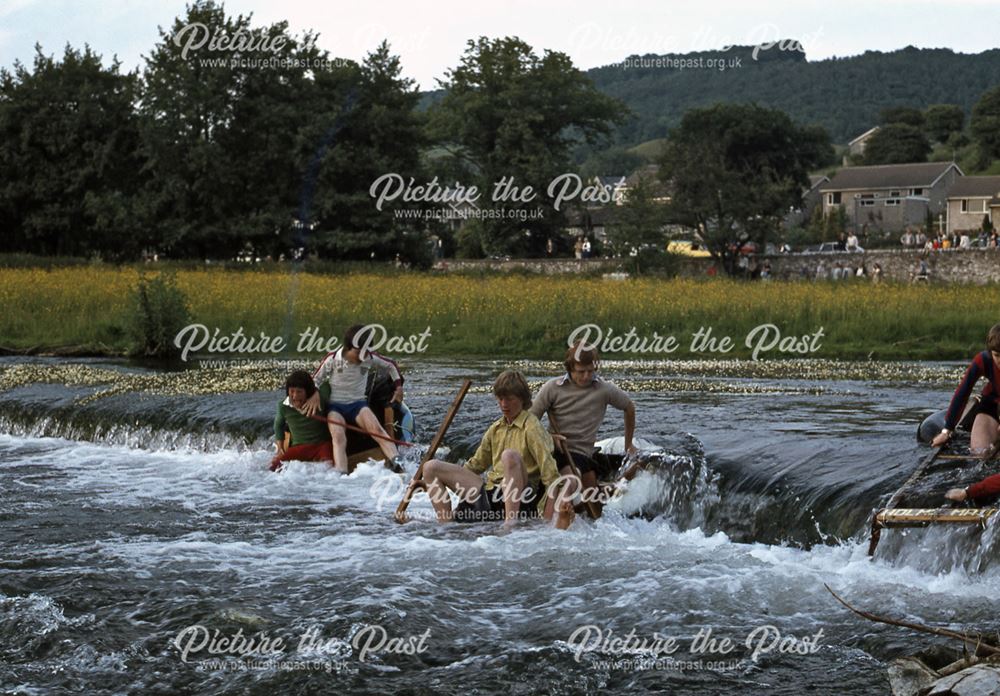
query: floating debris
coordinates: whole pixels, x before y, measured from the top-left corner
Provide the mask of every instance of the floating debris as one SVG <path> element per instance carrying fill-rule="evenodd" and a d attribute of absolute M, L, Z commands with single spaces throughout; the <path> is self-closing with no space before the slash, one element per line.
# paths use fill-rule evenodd
<path fill-rule="evenodd" d="M 851 396 L 859 393 L 847 390 L 837 390 L 819 385 L 814 386 L 770 385 L 753 382 L 740 382 L 705 380 L 657 378 L 613 378 L 614 383 L 627 392 L 632 393 L 654 392 L 659 393 L 687 393 L 691 392 L 729 394 L 802 394 L 817 395 L 821 394 Z M 469 389 L 474 393 L 492 393 L 492 387 L 488 385 L 481 385 Z M 544 381 L 529 380 L 529 386 L 533 393 L 537 393 Z"/>
<path fill-rule="evenodd" d="M 179 395 L 211 395 L 244 392 L 275 390 L 280 388 L 289 369 L 289 363 L 280 361 L 261 361 L 261 364 L 242 364 L 220 368 L 216 367 L 174 372 L 131 372 L 85 364 L 59 364 L 29 363 L 0 368 L 0 391 L 6 391 L 30 384 L 46 383 L 77 387 L 86 386 L 103 387 L 96 392 L 79 398 L 76 403 L 83 404 L 110 396 L 127 393 L 145 393 L 168 396 Z M 311 364 L 302 362 L 302 369 L 309 369 Z"/>
<path fill-rule="evenodd" d="M 776 361 L 724 360 L 602 360 L 602 368 L 621 388 L 635 392 L 692 392 L 738 394 L 851 394 L 855 392 L 829 389 L 822 382 L 849 380 L 872 382 L 917 382 L 929 385 L 952 384 L 960 378 L 963 367 L 915 363 L 797 359 Z M 79 397 L 75 403 L 86 404 L 106 397 L 129 393 L 144 393 L 160 395 L 211 395 L 279 389 L 290 369 L 311 369 L 314 362 L 304 361 L 298 363 L 285 360 L 262 360 L 219 367 L 207 366 L 174 372 L 135 371 L 128 368 L 116 369 L 85 363 L 24 363 L 0 367 L 0 392 L 30 384 L 49 383 L 77 387 L 89 386 L 100 387 L 95 392 Z M 514 362 L 492 361 L 497 370 L 512 366 L 533 375 L 541 373 L 556 374 L 562 370 L 562 363 L 526 360 Z M 732 380 L 808 380 L 816 383 L 808 386 L 736 381 Z M 491 393 L 491 387 L 487 384 L 472 388 L 474 393 Z M 530 383 L 533 390 L 538 389 L 545 380 L 535 380 Z M 685 379 L 686 376 L 712 378 L 722 379 Z"/>
<path fill-rule="evenodd" d="M 916 382 L 924 384 L 952 384 L 961 378 L 965 365 L 939 365 L 914 362 L 847 361 L 804 358 L 781 360 L 694 359 L 686 360 L 601 360 L 602 371 L 616 374 L 650 375 L 655 374 L 709 376 L 756 379 L 796 379 L 825 381 L 844 380 L 875 382 Z M 545 372 L 557 373 L 563 370 L 562 362 L 522 360 L 511 363 L 493 361 L 496 365 L 510 366 L 530 373 Z"/>

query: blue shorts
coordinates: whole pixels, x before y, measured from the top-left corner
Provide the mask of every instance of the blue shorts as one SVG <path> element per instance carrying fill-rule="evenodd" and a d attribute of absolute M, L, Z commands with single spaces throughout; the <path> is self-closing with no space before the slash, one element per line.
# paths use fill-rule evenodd
<path fill-rule="evenodd" d="M 367 407 L 367 401 L 363 400 L 349 402 L 330 402 L 327 407 L 327 413 L 335 412 L 341 415 L 348 424 L 356 424 L 356 420 L 357 416 L 362 409 Z"/>

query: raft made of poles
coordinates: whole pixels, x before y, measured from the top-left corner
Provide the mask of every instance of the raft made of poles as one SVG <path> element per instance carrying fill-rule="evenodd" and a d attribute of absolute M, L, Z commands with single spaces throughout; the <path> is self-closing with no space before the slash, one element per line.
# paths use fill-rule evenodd
<path fill-rule="evenodd" d="M 881 527 L 920 527 L 935 523 L 968 524 L 984 525 L 992 516 L 998 512 L 998 508 L 897 508 L 880 510 L 875 515 L 875 523 Z"/>
<path fill-rule="evenodd" d="M 998 454 L 995 448 L 984 454 L 978 455 L 943 451 L 949 443 L 943 446 L 935 448 L 920 464 L 907 480 L 894 494 L 883 508 L 875 511 L 872 516 L 870 541 L 868 555 L 873 556 L 880 539 L 881 529 L 886 528 L 913 527 L 925 527 L 933 524 L 974 525 L 985 527 L 988 520 L 998 512 L 999 508 L 949 507 L 945 506 L 933 508 L 919 507 L 900 507 L 908 502 L 907 498 L 917 483 L 932 469 L 935 462 L 950 461 L 989 461 Z"/>

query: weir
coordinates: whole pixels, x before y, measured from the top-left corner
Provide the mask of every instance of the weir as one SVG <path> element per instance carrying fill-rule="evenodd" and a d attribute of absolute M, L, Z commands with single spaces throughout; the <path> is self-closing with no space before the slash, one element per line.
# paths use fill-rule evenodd
<path fill-rule="evenodd" d="M 722 533 L 736 543 L 784 544 L 805 549 L 859 543 L 866 538 L 872 509 L 884 507 L 886 491 L 896 490 L 912 470 L 915 457 L 904 450 L 888 461 L 869 445 L 842 450 L 810 444 L 794 433 L 761 436 L 757 422 L 782 399 L 780 408 L 797 418 L 795 402 L 829 403 L 834 413 L 845 399 L 855 399 L 858 392 L 834 381 L 817 388 L 797 377 L 828 368 L 824 362 L 793 361 L 777 365 L 736 361 L 723 363 L 725 371 L 746 376 L 729 384 L 716 378 L 701 361 L 664 361 L 656 363 L 609 363 L 613 380 L 637 396 L 641 418 L 639 433 L 654 443 L 645 456 L 650 465 L 608 507 L 623 516 L 667 521 L 678 530 L 699 529 L 708 534 Z M 143 369 L 123 363 L 37 361 L 4 366 L 0 374 L 0 430 L 18 437 L 50 437 L 158 452 L 166 451 L 259 453 L 262 461 L 271 453 L 271 422 L 286 364 L 266 361 L 230 369 L 191 369 L 177 372 Z M 921 525 L 934 513 L 943 521 L 989 524 L 992 514 L 942 510 L 940 494 L 950 485 L 946 472 L 954 462 L 944 459 L 928 469 L 923 501 L 881 516 L 880 526 Z M 470 455 L 493 415 L 485 391 L 473 389 L 481 395 L 470 398 L 448 436 L 452 462 Z M 418 419 L 445 411 L 454 380 L 448 370 L 428 363 L 419 379 L 428 386 L 408 399 Z M 726 406 L 722 430 L 698 419 L 718 401 L 740 405 L 740 412 Z M 879 558 L 891 559 L 906 551 L 893 542 L 880 552 Z M 975 551 L 972 538 L 962 535 L 954 541 L 968 556 Z M 872 374 L 894 374 L 858 364 L 857 379 Z M 948 378 L 951 371 L 920 367 L 915 372 Z M 687 371 L 694 380 L 654 376 Z M 880 470 L 869 470 L 868 460 L 880 455 Z M 828 427 L 828 416 L 807 416 Z M 987 556 L 978 565 L 990 566 Z"/>

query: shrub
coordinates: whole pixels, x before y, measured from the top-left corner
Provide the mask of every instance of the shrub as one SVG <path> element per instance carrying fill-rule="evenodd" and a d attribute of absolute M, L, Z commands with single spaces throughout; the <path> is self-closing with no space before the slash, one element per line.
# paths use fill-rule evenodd
<path fill-rule="evenodd" d="M 154 276 L 141 275 L 133 290 L 127 320 L 131 343 L 131 352 L 136 355 L 160 358 L 176 357 L 181 350 L 174 345 L 174 338 L 180 330 L 190 323 L 190 315 L 184 294 L 178 287 L 173 273 L 161 273 Z"/>

